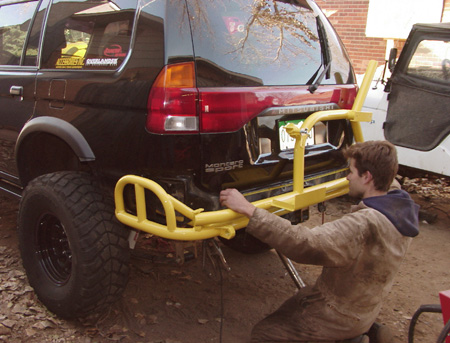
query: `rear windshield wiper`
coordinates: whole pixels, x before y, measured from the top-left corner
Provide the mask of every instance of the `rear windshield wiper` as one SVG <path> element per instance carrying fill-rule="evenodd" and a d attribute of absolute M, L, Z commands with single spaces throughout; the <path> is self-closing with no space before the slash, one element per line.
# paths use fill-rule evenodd
<path fill-rule="evenodd" d="M 322 63 L 319 68 L 316 72 L 307 83 L 307 84 L 311 85 L 307 88 L 312 94 L 317 90 L 320 85 L 325 75 L 328 80 L 330 77 L 330 68 L 332 60 L 325 29 L 322 22 L 319 17 L 316 17 L 318 31 L 319 39 L 322 55 Z M 322 66 L 324 66 L 323 70 L 317 79 L 316 78 L 319 71 Z M 313 83 L 314 79 L 316 81 Z"/>
<path fill-rule="evenodd" d="M 328 63 L 324 68 L 324 69 L 322 72 L 313 84 L 308 87 L 308 91 L 309 89 L 310 93 L 314 93 L 318 88 L 320 85 L 325 74 L 327 74 L 327 79 L 329 79 L 329 72 L 331 64 L 332 63 Z"/>

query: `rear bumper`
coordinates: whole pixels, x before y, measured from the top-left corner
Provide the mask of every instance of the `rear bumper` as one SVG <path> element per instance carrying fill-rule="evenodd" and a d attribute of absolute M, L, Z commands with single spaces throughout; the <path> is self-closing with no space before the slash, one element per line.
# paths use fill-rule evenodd
<path fill-rule="evenodd" d="M 202 208 L 198 209 L 193 209 L 171 196 L 157 183 L 148 179 L 133 175 L 126 175 L 117 182 L 115 192 L 116 217 L 122 223 L 135 229 L 168 239 L 186 241 L 207 239 L 219 236 L 229 239 L 233 238 L 236 230 L 246 227 L 249 219 L 229 209 L 205 212 Z M 322 121 L 346 119 L 350 121 L 356 142 L 363 141 L 360 124 L 361 121 L 370 121 L 372 113 L 360 112 L 371 81 L 376 68 L 376 62 L 371 61 L 352 110 L 335 110 L 315 112 L 306 119 L 300 129 L 291 123 L 286 128 L 289 134 L 296 139 L 294 153 L 293 190 L 287 193 L 252 202 L 255 206 L 269 211 L 277 215 L 281 215 L 341 196 L 348 192 L 348 182 L 345 177 L 331 181 L 305 188 L 304 167 L 304 160 L 306 141 L 309 133 L 316 123 Z M 161 202 L 166 220 L 165 224 L 157 223 L 148 219 L 146 209 L 145 190 L 153 192 Z M 134 186 L 136 202 L 136 215 L 130 213 L 126 210 L 123 196 L 125 187 L 130 184 Z M 183 227 L 178 227 L 177 223 L 186 222 L 186 218 L 190 221 Z"/>

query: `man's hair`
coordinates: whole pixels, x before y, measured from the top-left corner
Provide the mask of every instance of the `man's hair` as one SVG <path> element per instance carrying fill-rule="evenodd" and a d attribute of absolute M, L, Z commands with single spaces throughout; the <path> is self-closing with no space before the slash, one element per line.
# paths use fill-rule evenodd
<path fill-rule="evenodd" d="M 398 166 L 397 153 L 394 145 L 386 141 L 365 141 L 367 142 L 357 143 L 347 148 L 344 152 L 345 158 L 353 158 L 355 162 L 355 166 L 358 172 L 359 176 L 368 171 L 370 172 L 373 177 L 375 189 L 382 191 L 388 191 L 391 184 L 398 171 Z"/>

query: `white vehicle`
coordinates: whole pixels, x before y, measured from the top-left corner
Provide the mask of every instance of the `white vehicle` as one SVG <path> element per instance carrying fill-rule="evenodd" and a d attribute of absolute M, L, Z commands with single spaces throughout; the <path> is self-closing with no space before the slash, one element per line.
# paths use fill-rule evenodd
<path fill-rule="evenodd" d="M 365 140 L 387 140 L 396 145 L 400 165 L 435 173 L 450 176 L 450 23 L 441 23 L 437 24 L 414 24 L 397 63 L 396 61 L 396 49 L 391 50 L 388 66 L 393 75 L 384 83 L 386 69 L 383 75 L 373 82 L 373 87 L 369 92 L 363 107 L 363 111 L 373 112 L 372 122 L 368 123 L 360 123 Z"/>

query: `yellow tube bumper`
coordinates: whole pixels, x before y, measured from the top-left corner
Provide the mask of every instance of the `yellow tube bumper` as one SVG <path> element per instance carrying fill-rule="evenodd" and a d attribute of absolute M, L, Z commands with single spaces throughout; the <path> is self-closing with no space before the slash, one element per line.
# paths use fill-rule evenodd
<path fill-rule="evenodd" d="M 115 192 L 116 217 L 119 221 L 128 226 L 148 233 L 168 239 L 188 241 L 193 240 L 201 240 L 219 236 L 229 239 L 233 238 L 236 230 L 246 227 L 249 219 L 229 209 L 206 212 L 202 209 L 192 209 L 167 193 L 160 185 L 153 181 L 145 178 L 133 175 L 126 175 L 117 182 Z M 356 142 L 362 142 L 363 138 L 359 122 L 364 121 L 370 121 L 372 113 L 360 112 L 375 72 L 377 65 L 375 61 L 370 61 L 365 77 L 351 110 L 338 110 L 322 111 L 311 114 L 303 123 L 300 129 L 291 123 L 287 125 L 286 130 L 296 140 L 294 150 L 293 191 L 288 193 L 253 202 L 255 206 L 279 215 L 304 208 L 346 194 L 348 190 L 348 182 L 345 177 L 327 182 L 304 189 L 304 155 L 307 137 L 314 125 L 321 121 L 346 119 L 350 121 Z M 166 219 L 165 226 L 147 219 L 145 196 L 146 189 L 154 193 L 162 203 Z M 126 212 L 123 195 L 125 186 L 129 184 L 134 185 L 136 204 L 136 215 Z M 177 212 L 190 220 L 187 227 L 177 227 Z"/>

